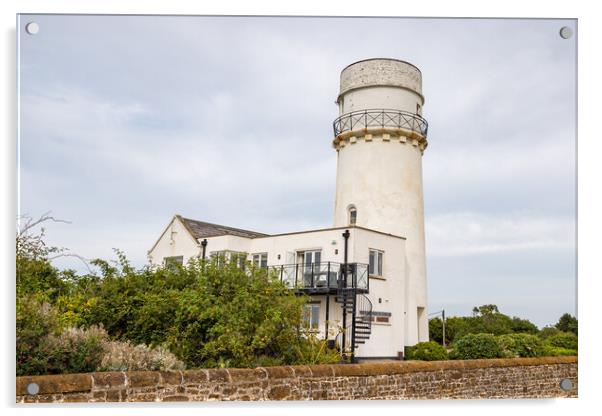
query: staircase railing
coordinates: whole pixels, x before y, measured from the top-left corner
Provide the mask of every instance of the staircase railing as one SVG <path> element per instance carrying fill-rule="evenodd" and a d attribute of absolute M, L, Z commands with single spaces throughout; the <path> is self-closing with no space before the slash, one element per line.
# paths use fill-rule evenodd
<path fill-rule="evenodd" d="M 368 297 L 362 294 L 358 294 L 355 290 L 351 289 L 343 289 L 338 292 L 337 302 L 341 303 L 343 314 L 351 314 L 351 321 L 337 336 L 335 340 L 340 345 L 343 358 L 353 362 L 356 349 L 370 338 L 372 327 L 373 311 L 373 307 L 372 303 Z"/>

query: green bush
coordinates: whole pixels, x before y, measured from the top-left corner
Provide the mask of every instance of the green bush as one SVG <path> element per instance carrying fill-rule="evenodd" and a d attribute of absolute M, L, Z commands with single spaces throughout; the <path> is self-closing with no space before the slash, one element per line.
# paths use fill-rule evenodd
<path fill-rule="evenodd" d="M 566 332 L 570 332 L 578 336 L 578 320 L 570 314 L 566 313 L 559 318 L 558 323 L 554 326 L 561 331 Z"/>
<path fill-rule="evenodd" d="M 550 346 L 573 350 L 578 350 L 578 341 L 577 336 L 572 333 L 568 332 L 562 332 L 555 335 L 548 337 L 545 341 L 546 344 Z"/>
<path fill-rule="evenodd" d="M 59 336 L 52 334 L 42 341 L 42 349 L 47 355 L 47 366 L 45 374 L 80 373 L 91 372 L 96 371 L 99 367 L 104 354 L 104 350 L 103 343 L 108 340 L 108 334 L 100 327 L 95 326 L 87 329 L 73 328 L 65 329 Z"/>
<path fill-rule="evenodd" d="M 448 354 L 445 348 L 440 345 L 437 342 L 432 341 L 428 342 L 422 342 L 415 345 L 407 348 L 405 357 L 409 360 L 419 360 L 427 361 L 448 360 Z"/>
<path fill-rule="evenodd" d="M 450 358 L 455 359 L 469 359 L 492 358 L 500 358 L 504 356 L 503 351 L 496 337 L 492 334 L 478 333 L 480 334 L 469 334 L 462 337 L 453 344 L 453 349 Z"/>
<path fill-rule="evenodd" d="M 557 347 L 555 347 L 548 345 L 543 345 L 542 350 L 542 355 L 545 356 L 577 356 L 579 352 L 575 349 L 569 349 Z"/>
<path fill-rule="evenodd" d="M 511 358 L 516 357 L 534 357 L 541 356 L 543 352 L 543 345 L 541 340 L 537 336 L 523 333 L 518 333 L 516 334 L 507 334 L 498 336 L 497 339 L 503 351 L 505 357 Z"/>
<path fill-rule="evenodd" d="M 33 295 L 17 298 L 16 323 L 16 375 L 34 375 L 45 374 L 48 364 L 48 355 L 44 348 L 43 341 L 51 334 L 60 334 L 60 329 L 57 311 L 48 303 L 40 300 Z"/>
<path fill-rule="evenodd" d="M 562 333 L 563 332 L 554 327 L 550 326 L 544 326 L 537 334 L 537 336 L 543 340 L 544 340 L 552 336 Z"/>
<path fill-rule="evenodd" d="M 513 333 L 520 333 L 537 334 L 539 331 L 537 326 L 526 319 L 522 319 L 518 317 L 511 317 L 511 329 Z"/>
<path fill-rule="evenodd" d="M 299 330 L 304 305 L 307 301 L 306 297 L 296 295 L 274 276 L 263 269 L 243 269 L 232 263 L 221 265 L 216 260 L 204 265 L 200 262 L 190 264 L 184 272 L 194 273 L 196 279 L 193 285 L 180 291 L 174 306 L 175 311 L 169 320 L 170 327 L 167 342 L 170 350 L 190 367 L 210 367 L 219 366 L 252 367 L 257 357 L 285 358 L 287 365 L 296 360 L 294 346 L 301 345 L 300 354 L 304 351 L 304 339 Z"/>
<path fill-rule="evenodd" d="M 305 364 L 333 364 L 338 363 L 342 360 L 339 348 L 328 348 L 327 341 L 318 338 L 312 334 L 308 334 L 300 338 L 299 338 L 294 346 L 285 355 L 285 359 L 288 363 L 296 365 Z"/>

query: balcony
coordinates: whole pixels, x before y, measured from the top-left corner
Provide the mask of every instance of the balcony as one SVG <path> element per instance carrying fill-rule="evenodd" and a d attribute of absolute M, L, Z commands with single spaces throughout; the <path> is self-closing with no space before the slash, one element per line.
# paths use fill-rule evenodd
<path fill-rule="evenodd" d="M 381 128 L 404 129 L 417 133 L 426 138 L 428 130 L 428 124 L 426 120 L 417 114 L 399 110 L 387 109 L 368 109 L 348 113 L 339 117 L 333 122 L 334 134 L 336 137 L 345 132 L 359 129 L 370 128 Z"/>
<path fill-rule="evenodd" d="M 270 266 L 269 269 L 276 272 L 280 280 L 290 288 L 309 294 L 336 294 L 338 290 L 345 289 L 357 289 L 357 293 L 368 293 L 369 289 L 368 268 L 368 264 L 356 263 L 347 263 L 347 275 L 345 279 L 344 264 L 333 262 L 320 262 L 318 263 L 301 263 L 276 266 Z"/>

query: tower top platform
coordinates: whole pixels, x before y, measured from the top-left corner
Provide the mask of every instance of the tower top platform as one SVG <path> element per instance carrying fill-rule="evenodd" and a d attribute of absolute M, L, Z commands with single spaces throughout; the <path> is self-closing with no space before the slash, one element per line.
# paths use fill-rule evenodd
<path fill-rule="evenodd" d="M 422 75 L 420 70 L 412 64 L 401 60 L 386 58 L 373 58 L 356 62 L 349 65 L 342 70 L 340 78 L 340 88 L 339 99 L 344 94 L 352 90 L 375 86 L 383 86 L 398 87 L 410 90 L 416 93 L 422 98 Z"/>

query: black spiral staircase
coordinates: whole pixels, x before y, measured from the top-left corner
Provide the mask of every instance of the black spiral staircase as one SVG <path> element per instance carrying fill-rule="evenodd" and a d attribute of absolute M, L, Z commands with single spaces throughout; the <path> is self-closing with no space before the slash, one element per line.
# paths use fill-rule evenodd
<path fill-rule="evenodd" d="M 352 362 L 355 360 L 355 351 L 360 345 L 365 343 L 370 338 L 372 323 L 372 304 L 369 298 L 363 294 L 357 293 L 356 288 L 350 288 L 340 287 L 334 300 L 341 305 L 343 313 L 343 331 L 337 337 L 341 350 L 342 356 Z"/>

